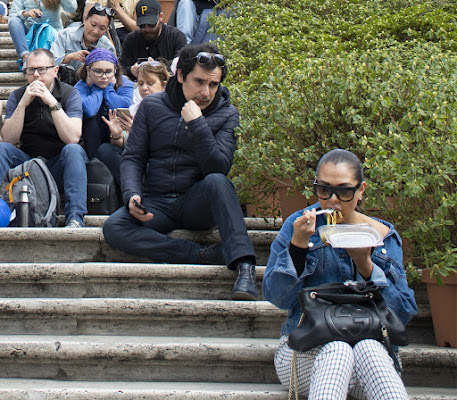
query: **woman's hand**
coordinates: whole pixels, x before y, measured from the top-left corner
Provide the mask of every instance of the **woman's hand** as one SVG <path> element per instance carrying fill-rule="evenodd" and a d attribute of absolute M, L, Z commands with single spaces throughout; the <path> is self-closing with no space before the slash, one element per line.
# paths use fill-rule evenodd
<path fill-rule="evenodd" d="M 111 78 L 111 82 L 115 88 L 117 81 L 115 75 Z"/>
<path fill-rule="evenodd" d="M 373 264 L 371 258 L 372 248 L 371 247 L 367 248 L 358 248 L 346 249 L 353 262 L 361 275 L 365 279 L 369 279 L 371 276 L 373 268 Z"/>
<path fill-rule="evenodd" d="M 109 120 L 102 116 L 102 120 L 108 125 L 111 135 L 111 143 L 116 145 L 122 149 L 124 142 L 123 132 L 122 134 L 123 129 L 120 121 L 117 115 L 116 109 L 115 111 L 109 110 Z"/>
<path fill-rule="evenodd" d="M 295 220 L 293 224 L 293 235 L 291 241 L 292 245 L 302 248 L 308 248 L 308 243 L 309 239 L 315 231 L 316 215 L 316 209 L 304 211 L 303 215 Z"/>
<path fill-rule="evenodd" d="M 25 18 L 30 17 L 33 19 L 38 18 L 40 18 L 42 15 L 43 14 L 41 10 L 37 9 L 30 9 L 32 10 L 24 11 L 22 14 Z"/>

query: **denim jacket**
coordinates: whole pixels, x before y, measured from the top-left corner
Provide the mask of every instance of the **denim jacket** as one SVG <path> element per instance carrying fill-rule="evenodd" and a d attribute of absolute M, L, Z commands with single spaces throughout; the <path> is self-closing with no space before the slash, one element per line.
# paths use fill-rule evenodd
<path fill-rule="evenodd" d="M 302 215 L 304 210 L 293 213 L 286 221 L 271 246 L 270 254 L 263 281 L 263 294 L 268 301 L 280 308 L 289 310 L 288 317 L 282 327 L 281 335 L 288 335 L 298 324 L 301 312 L 298 301 L 297 292 L 303 288 L 333 282 L 343 282 L 347 280 L 354 280 L 354 271 L 356 271 L 356 280 L 363 280 L 345 249 L 333 248 L 322 243 L 318 233 L 318 227 L 326 224 L 326 215 L 320 215 L 316 217 L 316 230 L 309 240 L 310 245 L 307 252 L 305 268 L 301 276 L 297 276 L 297 272 L 289 253 L 289 246 L 293 233 L 293 222 Z M 381 220 L 377 220 L 389 227 L 389 232 L 383 239 L 384 244 L 375 248 L 372 254 L 373 270 L 370 279 L 379 286 L 388 307 L 398 315 L 405 325 L 417 312 L 413 290 L 408 288 L 402 258 L 401 238 L 391 223 Z M 319 202 L 306 209 L 320 208 Z"/>

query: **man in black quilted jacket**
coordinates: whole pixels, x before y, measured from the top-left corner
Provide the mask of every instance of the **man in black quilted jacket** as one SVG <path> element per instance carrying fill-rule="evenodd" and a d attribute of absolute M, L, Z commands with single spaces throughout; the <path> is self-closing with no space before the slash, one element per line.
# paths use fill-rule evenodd
<path fill-rule="evenodd" d="M 156 262 L 207 264 L 224 264 L 238 273 L 232 292 L 233 299 L 254 300 L 259 297 L 255 281 L 255 253 L 245 225 L 244 220 L 234 188 L 227 176 L 230 170 L 236 145 L 234 130 L 239 124 L 239 116 L 235 107 L 231 104 L 228 89 L 220 85 L 227 73 L 225 59 L 212 44 L 186 45 L 180 52 L 176 75 L 170 79 L 164 92 L 149 95 L 142 101 L 135 117 L 132 129 L 122 157 L 121 168 L 121 183 L 125 207 L 118 210 L 106 222 L 103 229 L 106 242 L 111 246 L 131 254 L 147 257 Z M 223 242 L 210 246 L 203 246 L 188 240 L 171 238 L 166 234 L 178 228 L 193 230 L 208 229 L 216 225 Z"/>

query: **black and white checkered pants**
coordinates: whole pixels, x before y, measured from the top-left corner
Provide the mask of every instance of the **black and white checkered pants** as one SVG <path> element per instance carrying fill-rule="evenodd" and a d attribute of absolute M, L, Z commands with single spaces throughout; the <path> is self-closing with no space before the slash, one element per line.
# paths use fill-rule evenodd
<path fill-rule="evenodd" d="M 408 396 L 400 376 L 395 369 L 392 360 L 384 346 L 376 340 L 363 340 L 352 347 L 347 343 L 339 341 L 330 342 L 324 345 L 318 346 L 306 352 L 296 354 L 298 385 L 298 391 L 301 396 L 308 396 L 308 400 L 345 400 L 348 395 L 359 400 L 371 399 L 382 400 L 408 400 Z M 289 387 L 291 369 L 292 351 L 287 344 L 288 336 L 281 336 L 280 345 L 275 355 L 275 366 L 278 377 L 283 385 Z"/>

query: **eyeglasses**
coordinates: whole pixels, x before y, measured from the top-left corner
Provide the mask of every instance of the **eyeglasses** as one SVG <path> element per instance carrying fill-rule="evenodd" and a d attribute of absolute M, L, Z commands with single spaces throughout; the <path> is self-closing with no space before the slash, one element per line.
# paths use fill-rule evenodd
<path fill-rule="evenodd" d="M 112 8 L 106 7 L 102 5 L 99 3 L 95 3 L 93 7 L 94 7 L 96 11 L 100 12 L 104 12 L 103 11 L 110 17 L 114 16 L 114 11 Z"/>
<path fill-rule="evenodd" d="M 200 64 L 208 64 L 212 59 L 214 63 L 217 66 L 221 67 L 225 66 L 225 59 L 223 55 L 215 53 L 203 52 L 199 52 L 196 57 L 195 57 Z"/>
<path fill-rule="evenodd" d="M 93 70 L 94 75 L 97 77 L 103 77 L 104 74 L 107 78 L 112 78 L 115 74 L 116 70 L 111 70 L 105 71 L 98 69 L 94 69 L 91 67 L 89 67 L 92 72 Z"/>
<path fill-rule="evenodd" d="M 54 68 L 56 66 L 48 66 L 44 67 L 26 67 L 25 70 L 26 74 L 29 75 L 34 75 L 36 70 L 41 75 L 45 75 L 43 74 L 47 73 L 48 69 Z"/>
<path fill-rule="evenodd" d="M 355 193 L 361 185 L 361 182 L 354 187 L 334 186 L 325 185 L 317 183 L 316 179 L 313 184 L 314 192 L 319 198 L 323 200 L 327 200 L 331 198 L 334 193 L 340 201 L 344 202 L 348 202 L 353 200 Z"/>

